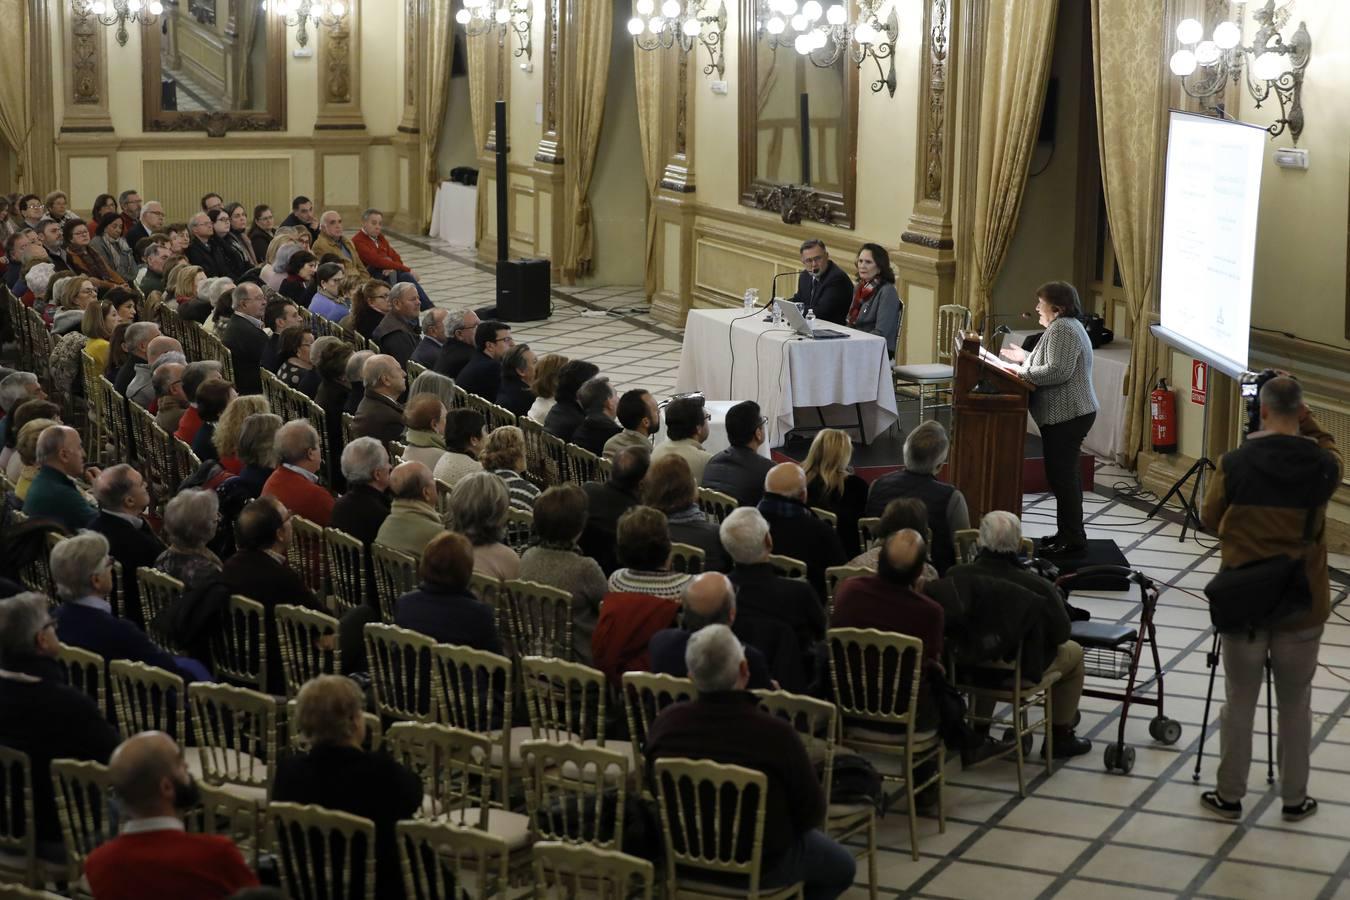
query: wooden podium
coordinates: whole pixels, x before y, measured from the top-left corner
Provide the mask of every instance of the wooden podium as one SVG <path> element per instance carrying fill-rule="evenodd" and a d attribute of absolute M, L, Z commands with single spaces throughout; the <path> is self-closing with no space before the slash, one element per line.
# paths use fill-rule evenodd
<path fill-rule="evenodd" d="M 977 335 L 968 335 L 958 339 L 953 390 L 953 431 L 949 478 L 965 495 L 972 525 L 976 525 L 985 512 L 1004 509 L 1021 517 L 1024 454 L 1027 428 L 1028 398 L 1035 387 L 1017 375 L 981 357 L 981 342 Z"/>

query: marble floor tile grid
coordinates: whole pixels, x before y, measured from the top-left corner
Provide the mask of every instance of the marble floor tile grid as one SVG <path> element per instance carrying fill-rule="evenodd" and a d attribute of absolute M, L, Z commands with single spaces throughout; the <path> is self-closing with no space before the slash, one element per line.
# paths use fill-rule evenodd
<path fill-rule="evenodd" d="M 1259 713 L 1244 818 L 1235 824 L 1210 817 L 1198 806 L 1199 793 L 1213 784 L 1223 683 L 1220 672 L 1209 714 L 1200 784 L 1192 782 L 1210 673 L 1205 659 L 1212 642 L 1201 588 L 1220 565 L 1216 540 L 1206 534 L 1180 541 L 1180 516 L 1171 509 L 1152 519 L 1132 473 L 1099 462 L 1095 492 L 1084 497 L 1088 537 L 1114 539 L 1134 567 L 1164 585 L 1155 619 L 1166 690 L 1166 714 L 1182 723 L 1182 739 L 1171 748 L 1152 741 L 1147 728 L 1153 709 L 1132 709 L 1125 738 L 1136 750 L 1135 766 L 1129 775 L 1105 773 L 1101 754 L 1119 727 L 1120 703 L 1084 698 L 1079 732 L 1095 742 L 1092 753 L 1060 764 L 1050 776 L 1039 763 L 1039 745 L 1028 759 L 1028 797 L 1018 798 L 1013 764 L 999 762 L 965 773 L 956 763 L 948 767 L 946 834 L 938 834 L 936 819 L 920 819 L 920 860 L 910 860 L 908 824 L 901 808 L 879 822 L 878 880 L 880 896 L 1017 900 L 1021 898 L 1280 897 L 1284 900 L 1350 897 L 1350 723 L 1342 720 L 1350 704 L 1350 621 L 1340 609 L 1350 584 L 1350 557 L 1332 554 L 1334 615 L 1327 624 L 1313 689 L 1314 745 L 1310 791 L 1322 805 L 1317 815 L 1296 824 L 1281 821 L 1277 788 L 1267 785 L 1265 719 Z M 555 291 L 554 315 L 544 322 L 521 323 L 516 336 L 543 350 L 586 354 L 622 387 L 641 385 L 657 392 L 673 386 L 680 334 L 641 315 L 593 317 L 592 310 L 640 306 L 642 293 L 632 287 Z M 401 242 L 401 251 L 441 306 L 491 304 L 494 276 L 469 259 L 423 240 Z M 1076 592 L 1070 600 L 1100 620 L 1137 624 L 1141 611 L 1136 592 Z M 1033 538 L 1054 531 L 1054 499 L 1045 493 L 1024 496 L 1024 529 Z M 860 866 L 858 882 L 845 897 L 865 898 L 865 866 Z M 1089 679 L 1089 685 L 1117 691 L 1123 683 Z"/>

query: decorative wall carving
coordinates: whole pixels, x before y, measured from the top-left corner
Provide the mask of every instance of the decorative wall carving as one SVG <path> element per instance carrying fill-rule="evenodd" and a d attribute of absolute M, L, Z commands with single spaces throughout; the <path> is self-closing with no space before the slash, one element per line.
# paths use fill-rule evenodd
<path fill-rule="evenodd" d="M 689 54 L 680 53 L 676 63 L 677 76 L 676 81 L 675 139 L 674 144 L 675 154 L 687 155 L 688 78 L 689 72 Z"/>
<path fill-rule="evenodd" d="M 560 106 L 559 99 L 562 93 L 562 78 L 563 50 L 567 26 L 563 4 L 565 0 L 545 0 L 544 39 L 544 64 L 542 98 L 542 135 L 535 154 L 536 161 L 553 165 L 560 165 L 564 162 L 559 120 Z"/>
<path fill-rule="evenodd" d="M 406 0 L 405 25 L 404 41 L 405 45 L 405 106 L 414 107 L 416 103 L 417 63 L 419 56 L 419 29 L 418 0 Z"/>
<path fill-rule="evenodd" d="M 780 185 L 771 187 L 756 187 L 753 196 L 753 205 L 759 209 L 779 212 L 782 221 L 786 224 L 798 224 L 805 218 L 825 224 L 831 224 L 836 214 L 835 208 L 823 198 L 821 194 L 807 186 L 789 185 Z"/>
<path fill-rule="evenodd" d="M 949 250 L 954 248 L 954 241 L 949 238 L 941 238 L 931 235 L 908 231 L 904 231 L 901 236 L 901 242 L 936 250 Z"/>
<path fill-rule="evenodd" d="M 346 104 L 352 102 L 351 18 L 349 13 L 341 18 L 335 26 L 326 30 L 323 38 L 326 45 L 326 63 L 323 86 L 323 101 L 328 104 Z"/>
<path fill-rule="evenodd" d="M 70 13 L 72 17 L 70 30 L 72 62 L 72 102 L 78 105 L 99 105 L 101 101 L 99 64 L 100 52 L 99 42 L 102 37 L 102 27 L 85 8 L 72 6 Z"/>
<path fill-rule="evenodd" d="M 923 198 L 941 203 L 943 199 L 943 177 L 947 105 L 947 66 L 950 35 L 949 0 L 933 0 L 931 11 L 932 20 L 929 35 L 929 51 L 926 61 L 929 91 L 925 106 L 927 121 L 927 139 L 924 158 L 925 186 Z"/>

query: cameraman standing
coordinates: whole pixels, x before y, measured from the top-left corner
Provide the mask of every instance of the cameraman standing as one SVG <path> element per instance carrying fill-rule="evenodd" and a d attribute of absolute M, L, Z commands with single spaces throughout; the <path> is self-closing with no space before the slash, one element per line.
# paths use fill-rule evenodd
<path fill-rule="evenodd" d="M 1265 383 L 1259 393 L 1261 430 L 1251 433 L 1241 446 L 1223 456 L 1209 486 L 1201 512 L 1204 525 L 1219 534 L 1224 570 L 1282 555 L 1304 559 L 1312 602 L 1305 612 L 1284 620 L 1268 630 L 1223 635 L 1222 652 L 1226 698 L 1221 727 L 1221 751 L 1216 790 L 1202 794 L 1204 808 L 1224 818 L 1240 819 L 1249 774 L 1253 721 L 1266 659 L 1269 654 L 1277 698 L 1280 774 L 1284 820 L 1297 821 L 1315 813 L 1318 803 L 1307 795 L 1311 730 L 1311 686 L 1317 663 L 1319 641 L 1331 608 L 1325 532 L 1325 508 L 1341 478 L 1341 460 L 1333 439 L 1311 417 L 1297 380 L 1283 373 Z"/>

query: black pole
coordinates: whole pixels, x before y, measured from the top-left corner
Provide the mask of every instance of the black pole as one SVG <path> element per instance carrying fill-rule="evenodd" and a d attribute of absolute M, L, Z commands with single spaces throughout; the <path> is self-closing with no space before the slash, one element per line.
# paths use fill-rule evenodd
<path fill-rule="evenodd" d="M 801 183 L 808 186 L 811 182 L 811 148 L 809 124 L 809 95 L 804 92 L 800 95 L 801 165 L 802 174 Z"/>
<path fill-rule="evenodd" d="M 497 212 L 497 241 L 498 247 L 497 258 L 499 262 L 507 261 L 509 254 L 508 202 L 508 156 L 506 116 L 506 102 L 498 99 L 495 103 L 496 192 Z"/>

